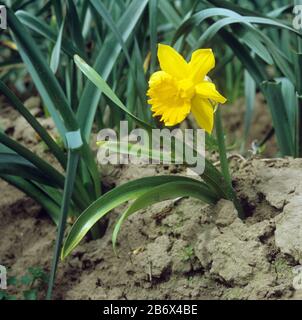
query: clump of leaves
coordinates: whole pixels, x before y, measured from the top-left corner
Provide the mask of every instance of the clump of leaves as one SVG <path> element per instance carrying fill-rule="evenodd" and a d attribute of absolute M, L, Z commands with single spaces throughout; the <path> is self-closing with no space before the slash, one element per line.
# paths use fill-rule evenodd
<path fill-rule="evenodd" d="M 184 262 L 191 261 L 193 259 L 194 255 L 194 249 L 192 245 L 190 245 L 186 246 L 183 250 L 183 260 Z"/>
<path fill-rule="evenodd" d="M 44 291 L 47 285 L 48 281 L 48 276 L 42 268 L 38 267 L 31 267 L 27 269 L 25 274 L 19 277 L 13 276 L 8 278 L 7 281 L 8 286 L 14 289 L 15 292 L 21 291 L 23 296 L 23 300 L 37 300 L 39 292 Z M 0 300 L 15 300 L 18 298 L 14 295 L 11 295 L 5 290 L 0 290 Z"/>

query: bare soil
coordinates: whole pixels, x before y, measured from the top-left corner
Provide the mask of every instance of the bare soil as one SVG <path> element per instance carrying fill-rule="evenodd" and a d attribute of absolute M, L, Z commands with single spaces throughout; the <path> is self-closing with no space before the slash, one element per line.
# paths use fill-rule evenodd
<path fill-rule="evenodd" d="M 285 299 L 299 296 L 299 291 L 295 291 L 293 287 L 294 274 L 292 269 L 299 264 L 299 255 L 287 251 L 282 244 L 278 246 L 276 242 L 276 232 L 282 229 L 282 216 L 294 213 L 287 209 L 294 203 L 301 200 L 301 177 L 302 161 L 289 159 L 263 161 L 259 159 L 233 163 L 237 168 L 234 181 L 237 190 L 249 216 L 244 222 L 237 218 L 236 211 L 230 201 L 222 200 L 216 205 L 210 206 L 196 200 L 184 199 L 163 202 L 134 215 L 123 225 L 118 244 L 118 257 L 113 253 L 111 241 L 112 224 L 123 208 L 114 211 L 111 215 L 111 224 L 105 237 L 96 241 L 84 242 L 64 261 L 60 265 L 55 293 L 55 299 L 257 299 Z M 5 183 L 1 181 L 0 232 L 2 239 L 0 247 L 1 264 L 9 267 L 9 275 L 22 275 L 28 267 L 37 266 L 42 267 L 45 271 L 49 270 L 55 234 L 55 228 L 41 208 L 32 201 Z M 115 180 L 118 184 L 138 175 L 138 168 L 127 168 L 116 173 Z M 148 174 L 159 174 L 150 168 Z"/>

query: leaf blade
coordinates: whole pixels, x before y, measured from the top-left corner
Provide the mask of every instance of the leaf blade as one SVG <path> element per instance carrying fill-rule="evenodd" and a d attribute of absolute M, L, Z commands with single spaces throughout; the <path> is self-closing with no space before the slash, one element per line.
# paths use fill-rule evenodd
<path fill-rule="evenodd" d="M 155 186 L 172 181 L 190 181 L 193 180 L 185 177 L 171 176 L 153 176 L 155 177 L 150 177 L 134 180 L 117 187 L 103 195 L 88 207 L 80 216 L 72 227 L 64 243 L 62 251 L 62 259 L 64 259 L 77 245 L 98 220 L 99 220 L 114 208 L 123 203 L 137 197 Z M 197 179 L 195 183 L 198 183 Z"/>

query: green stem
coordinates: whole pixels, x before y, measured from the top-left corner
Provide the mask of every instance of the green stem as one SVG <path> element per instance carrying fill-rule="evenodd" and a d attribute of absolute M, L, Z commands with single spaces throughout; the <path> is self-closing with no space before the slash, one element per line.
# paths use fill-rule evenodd
<path fill-rule="evenodd" d="M 224 178 L 226 185 L 227 191 L 227 195 L 228 199 L 232 201 L 238 212 L 238 216 L 242 219 L 245 218 L 241 205 L 234 190 L 232 186 L 232 181 L 229 169 L 229 167 L 226 150 L 225 142 L 224 133 L 222 125 L 220 110 L 219 106 L 216 111 L 215 122 L 215 126 L 218 145 L 221 168 L 222 174 Z"/>
<path fill-rule="evenodd" d="M 232 182 L 231 177 L 229 170 L 228 160 L 227 157 L 225 143 L 224 135 L 221 118 L 220 109 L 221 108 L 217 108 L 215 119 L 215 125 L 217 140 L 218 143 L 220 160 L 222 173 L 226 182 L 228 186 L 232 186 Z"/>
<path fill-rule="evenodd" d="M 49 281 L 48 289 L 46 299 L 50 300 L 52 296 L 52 293 L 55 280 L 56 272 L 61 250 L 64 234 L 68 213 L 70 203 L 73 189 L 76 175 L 79 156 L 78 151 L 74 151 L 69 149 L 68 154 L 68 159 L 66 176 L 65 180 L 63 197 L 61 210 L 55 247 L 50 276 Z"/>

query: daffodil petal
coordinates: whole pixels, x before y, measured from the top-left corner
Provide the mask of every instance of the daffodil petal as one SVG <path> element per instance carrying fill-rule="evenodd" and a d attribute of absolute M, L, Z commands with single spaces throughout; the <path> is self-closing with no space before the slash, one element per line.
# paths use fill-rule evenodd
<path fill-rule="evenodd" d="M 193 115 L 199 126 L 209 133 L 211 133 L 213 128 L 214 118 L 214 112 L 213 108 L 211 104 L 207 99 L 203 99 L 196 95 L 192 100 L 192 104 L 191 108 Z"/>
<path fill-rule="evenodd" d="M 198 49 L 192 53 L 192 56 L 190 61 L 188 65 L 189 65 L 190 71 L 190 78 L 191 76 L 193 82 L 196 83 L 203 81 L 208 72 L 215 67 L 215 58 L 213 53 L 211 49 Z"/>
<path fill-rule="evenodd" d="M 172 76 L 178 79 L 183 79 L 189 76 L 189 68 L 187 63 L 183 57 L 174 49 L 170 46 L 162 44 L 158 44 L 158 57 L 161 69 Z"/>
<path fill-rule="evenodd" d="M 201 96 L 201 98 L 207 99 L 207 98 L 220 103 L 224 103 L 228 100 L 220 94 L 216 89 L 215 84 L 207 81 L 204 81 L 197 85 L 196 85 L 195 89 L 196 93 L 197 94 Z"/>

